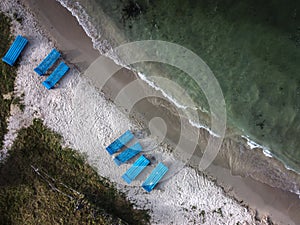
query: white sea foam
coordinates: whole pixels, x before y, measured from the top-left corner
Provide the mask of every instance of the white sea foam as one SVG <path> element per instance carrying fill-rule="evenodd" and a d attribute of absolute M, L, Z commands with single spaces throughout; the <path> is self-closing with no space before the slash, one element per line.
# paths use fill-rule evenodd
<path fill-rule="evenodd" d="M 183 105 L 178 102 L 178 101 L 167 94 L 163 89 L 158 86 L 152 81 L 147 78 L 145 74 L 138 72 L 138 74 L 139 78 L 146 82 L 146 83 L 157 91 L 160 91 L 163 95 L 165 97 L 171 101 L 172 103 L 176 105 L 176 107 L 183 109 L 187 109 L 189 107 L 184 105 Z"/>
<path fill-rule="evenodd" d="M 249 136 L 246 136 L 242 135 L 242 138 L 246 139 L 247 143 L 247 145 L 251 148 L 249 149 L 253 149 L 257 148 L 262 149 L 263 154 L 267 157 L 272 158 L 274 157 L 281 162 L 282 162 L 286 169 L 297 173 L 300 174 L 300 173 L 287 165 L 280 159 L 273 154 L 272 153 L 269 148 L 266 147 L 257 143 L 252 140 L 251 140 Z"/>
<path fill-rule="evenodd" d="M 263 152 L 265 156 L 272 158 L 273 157 L 272 153 L 268 150 L 267 149 L 263 149 Z"/>
<path fill-rule="evenodd" d="M 198 123 L 193 122 L 190 118 L 189 120 L 189 123 L 193 126 L 200 129 L 204 129 L 208 131 L 210 134 L 211 135 L 216 137 L 220 137 L 220 135 L 219 135 L 214 132 L 209 128 L 205 126 Z"/>
<path fill-rule="evenodd" d="M 149 85 L 156 90 L 161 92 L 165 98 L 166 97 L 169 100 L 177 107 L 183 109 L 187 109 L 190 107 L 181 104 L 174 98 L 169 95 L 161 88 L 152 81 L 146 78 L 148 77 L 142 73 L 138 73 L 139 77 Z M 208 127 L 202 124 L 192 121 L 192 119 L 190 119 L 188 120 L 191 125 L 197 128 L 203 129 L 207 130 L 210 134 L 216 137 L 220 137 L 220 135 L 219 135 L 214 132 Z M 195 108 L 194 110 L 196 110 Z"/>
<path fill-rule="evenodd" d="M 242 139 L 243 138 L 247 140 L 247 145 L 251 148 L 249 149 L 253 149 L 257 148 L 262 149 L 263 154 L 267 157 L 272 158 L 274 157 L 270 150 L 267 147 L 260 145 L 252 140 L 251 140 L 249 136 L 246 136 L 242 135 Z"/>
<path fill-rule="evenodd" d="M 242 135 L 242 139 L 243 138 L 247 140 L 247 144 L 250 148 L 251 149 L 260 148 L 264 150 L 267 150 L 269 153 L 269 150 L 265 147 L 261 145 L 260 145 L 252 140 L 251 140 L 249 136 Z"/>
<path fill-rule="evenodd" d="M 100 51 L 100 53 L 103 53 L 107 51 L 107 49 L 111 49 L 109 42 L 105 40 L 101 40 L 101 31 L 95 27 L 91 21 L 92 21 L 91 17 L 87 14 L 83 7 L 78 3 L 80 2 L 73 2 L 66 0 L 57 0 L 61 5 L 70 11 L 70 12 L 77 20 L 80 25 L 84 30 L 87 35 L 92 39 L 93 45 L 94 48 Z"/>

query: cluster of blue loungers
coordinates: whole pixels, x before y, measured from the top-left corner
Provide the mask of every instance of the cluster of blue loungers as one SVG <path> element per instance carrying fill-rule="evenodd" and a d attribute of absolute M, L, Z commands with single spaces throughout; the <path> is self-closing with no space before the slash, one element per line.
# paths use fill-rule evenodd
<path fill-rule="evenodd" d="M 2 61 L 3 61 L 11 66 L 13 66 L 28 42 L 28 40 L 24 37 L 20 35 L 18 35 L 3 58 L 2 57 Z M 42 75 L 46 74 L 46 73 L 55 63 L 60 57 L 62 55 L 55 49 L 53 49 L 45 58 L 34 70 L 37 74 Z M 69 69 L 69 67 L 63 62 L 61 62 L 45 81 L 42 84 L 48 89 L 49 89 L 53 88 L 58 81 L 66 74 Z"/>
<path fill-rule="evenodd" d="M 60 62 L 60 63 L 45 81 L 42 82 L 43 85 L 48 89 L 49 89 L 53 88 L 58 81 L 66 74 L 69 69 L 69 68 L 64 62 Z M 45 58 L 34 70 L 40 76 L 45 74 L 49 68 L 53 66 L 58 59 L 59 59 L 61 55 L 56 49 L 52 49 L 52 50 Z"/>
<path fill-rule="evenodd" d="M 122 177 L 126 183 L 130 184 L 150 163 L 150 160 L 143 155 L 141 155 L 125 173 Z M 158 183 L 168 171 L 168 167 L 163 164 L 164 163 L 159 163 L 153 170 L 143 183 L 142 186 L 149 193 Z M 134 157 L 142 151 L 142 146 L 137 142 L 116 156 L 114 160 L 118 166 L 128 161 Z M 128 130 L 117 139 L 109 145 L 106 149 L 109 153 L 111 155 L 119 151 L 123 147 L 130 141 L 134 138 L 134 135 Z"/>
<path fill-rule="evenodd" d="M 9 49 L 5 55 L 1 60 L 3 61 L 11 66 L 13 66 L 28 42 L 28 40 L 20 35 L 18 35 Z M 122 177 L 128 184 L 132 182 L 150 163 L 150 160 L 143 155 L 142 154 L 126 172 Z M 149 192 L 153 189 L 166 173 L 168 169 L 163 163 L 159 163 L 151 173 L 146 179 L 142 185 L 145 190 Z M 53 49 L 45 58 L 34 70 L 40 76 L 45 74 L 55 63 L 59 59 L 61 55 L 56 49 Z M 50 75 L 42 84 L 48 89 L 53 88 L 58 81 L 65 75 L 69 68 L 64 62 L 61 62 Z M 138 142 L 133 145 L 122 152 L 115 157 L 114 161 L 118 166 L 128 161 L 134 157 L 142 151 L 142 146 Z M 134 138 L 134 135 L 128 130 L 110 145 L 106 148 L 110 155 L 116 153 L 130 141 Z"/>

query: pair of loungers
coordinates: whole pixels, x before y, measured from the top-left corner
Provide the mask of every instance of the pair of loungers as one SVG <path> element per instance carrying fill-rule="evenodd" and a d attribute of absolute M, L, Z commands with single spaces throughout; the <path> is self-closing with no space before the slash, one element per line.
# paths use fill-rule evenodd
<path fill-rule="evenodd" d="M 49 89 L 53 88 L 58 81 L 66 74 L 69 69 L 69 68 L 64 62 L 60 62 L 60 63 L 50 75 L 42 84 L 48 89 Z M 56 61 L 60 58 L 61 54 L 55 49 L 53 49 L 39 65 L 34 70 L 37 74 L 41 76 L 45 74 L 49 68 L 53 66 Z"/>
<path fill-rule="evenodd" d="M 24 37 L 20 35 L 18 35 L 3 58 L 2 57 L 2 61 L 3 61 L 11 66 L 13 66 L 28 42 L 28 40 Z M 58 81 L 66 74 L 69 69 L 69 67 L 63 62 L 61 62 L 50 75 L 42 84 L 48 89 L 49 89 L 53 88 Z M 50 67 L 52 67 L 59 58 L 60 58 L 61 54 L 55 49 L 53 49 L 39 65 L 34 70 L 37 74 L 41 75 L 40 76 L 45 74 Z"/>
<path fill-rule="evenodd" d="M 143 155 L 141 155 L 125 173 L 122 177 L 126 183 L 130 184 L 150 163 L 150 160 Z M 153 170 L 143 183 L 142 186 L 149 193 L 158 183 L 167 172 L 168 168 L 163 163 L 159 163 Z M 142 151 L 142 146 L 137 142 L 119 154 L 114 158 L 115 163 L 119 166 L 124 163 L 128 161 L 134 157 Z M 123 147 L 130 141 L 135 137 L 129 130 L 122 135 L 107 147 L 106 149 L 109 153 L 111 155 L 119 151 Z"/>

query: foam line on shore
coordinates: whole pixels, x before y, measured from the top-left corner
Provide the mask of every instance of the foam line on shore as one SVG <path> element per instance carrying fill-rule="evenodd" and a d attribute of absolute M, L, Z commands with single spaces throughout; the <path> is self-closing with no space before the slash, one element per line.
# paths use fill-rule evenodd
<path fill-rule="evenodd" d="M 242 135 L 241 137 L 245 139 L 247 141 L 247 145 L 251 148 L 249 149 L 255 149 L 257 148 L 262 150 L 263 154 L 267 157 L 271 158 L 275 158 L 281 162 L 285 167 L 286 169 L 294 172 L 298 174 L 300 174 L 300 173 L 292 168 L 291 168 L 287 165 L 281 160 L 272 153 L 268 148 L 257 143 L 252 140 L 251 140 L 249 136 Z M 300 194 L 299 197 L 300 199 Z"/>
<path fill-rule="evenodd" d="M 55 0 L 58 2 L 72 14 L 77 20 L 80 25 L 84 30 L 88 37 L 92 38 L 93 47 L 98 50 L 99 50 L 102 55 L 107 49 L 111 49 L 110 45 L 106 40 L 102 41 L 100 40 L 102 35 L 101 34 L 92 23 L 92 19 L 90 17 L 79 3 L 80 2 L 76 2 L 72 3 L 75 5 L 71 5 L 70 1 L 62 0 Z"/>
<path fill-rule="evenodd" d="M 169 95 L 161 88 L 155 84 L 155 83 L 148 79 L 147 78 L 143 73 L 138 73 L 139 77 L 144 81 L 150 86 L 156 90 L 161 92 L 163 96 L 167 98 L 169 100 L 177 107 L 185 110 L 189 108 L 188 106 L 185 106 L 179 103 L 178 102 L 177 100 L 173 98 Z M 220 137 L 221 136 L 211 130 L 210 128 L 202 124 L 198 123 L 195 122 L 190 119 L 188 120 L 191 125 L 197 128 L 204 129 L 209 132 L 209 134 L 216 137 Z M 195 110 L 197 109 L 193 109 L 191 110 Z"/>

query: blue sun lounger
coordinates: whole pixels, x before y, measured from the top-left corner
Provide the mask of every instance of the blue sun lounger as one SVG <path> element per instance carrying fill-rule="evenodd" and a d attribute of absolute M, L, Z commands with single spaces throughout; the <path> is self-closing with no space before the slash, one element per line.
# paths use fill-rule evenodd
<path fill-rule="evenodd" d="M 153 189 L 162 178 L 167 172 L 168 171 L 168 167 L 166 167 L 163 163 L 159 163 L 151 173 L 146 179 L 142 185 L 143 188 L 148 192 L 152 191 Z"/>
<path fill-rule="evenodd" d="M 56 49 L 52 49 L 52 50 L 40 64 L 34 70 L 39 76 L 44 75 L 47 71 L 57 60 L 61 55 Z"/>
<path fill-rule="evenodd" d="M 119 166 L 123 163 L 127 162 L 129 160 L 138 154 L 142 150 L 142 146 L 138 142 L 133 145 L 125 150 L 117 156 L 114 158 L 114 162 Z"/>
<path fill-rule="evenodd" d="M 53 88 L 58 81 L 62 78 L 69 69 L 69 67 L 63 62 L 62 61 L 50 75 L 42 84 L 48 89 L 49 89 Z"/>
<path fill-rule="evenodd" d="M 22 36 L 20 35 L 18 35 L 5 55 L 2 59 L 2 61 L 10 65 L 11 66 L 13 66 L 17 59 L 28 42 L 28 40 Z"/>
<path fill-rule="evenodd" d="M 130 141 L 134 138 L 134 136 L 131 132 L 131 131 L 128 130 L 117 139 L 109 145 L 106 149 L 109 153 L 111 155 L 117 152 L 118 151 Z"/>
<path fill-rule="evenodd" d="M 129 184 L 139 175 L 150 162 L 144 155 L 141 155 L 127 171 L 123 174 L 122 178 Z"/>

